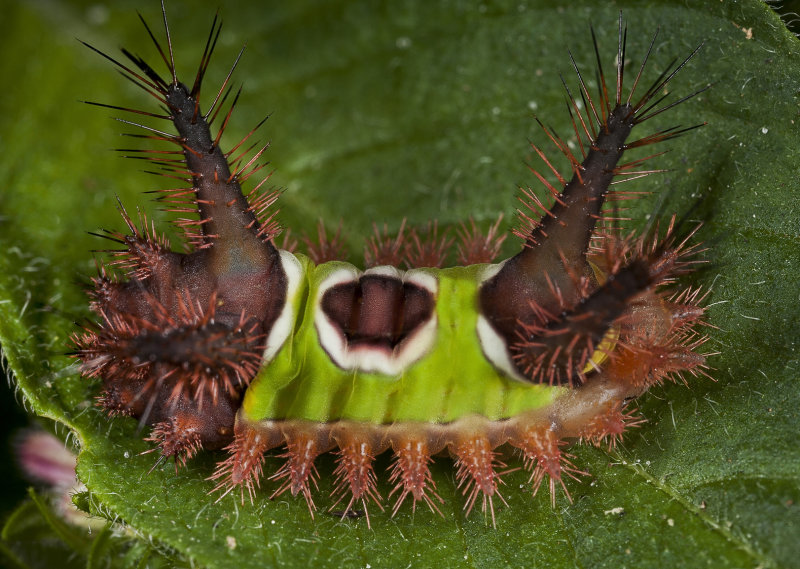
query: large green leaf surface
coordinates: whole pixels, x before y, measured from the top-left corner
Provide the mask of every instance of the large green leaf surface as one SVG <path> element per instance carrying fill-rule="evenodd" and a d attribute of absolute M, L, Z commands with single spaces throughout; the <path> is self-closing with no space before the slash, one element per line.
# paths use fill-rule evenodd
<path fill-rule="evenodd" d="M 313 231 L 317 218 L 343 224 L 355 258 L 374 221 L 396 230 L 404 217 L 414 226 L 435 218 L 447 226 L 472 217 L 485 226 L 502 211 L 512 220 L 517 187 L 537 184 L 525 165 L 541 166 L 526 141 L 547 142 L 532 117 L 536 115 L 567 139 L 571 133 L 559 72 L 575 88 L 567 48 L 594 82 L 589 22 L 593 22 L 609 72 L 616 49 L 616 19 L 621 8 L 628 23 L 628 78 L 632 78 L 654 30 L 661 25 L 646 80 L 704 41 L 703 48 L 669 88 L 677 96 L 713 83 L 713 88 L 640 129 L 709 123 L 666 146 L 672 151 L 648 163 L 669 171 L 630 183 L 626 189 L 651 193 L 630 206 L 631 227 L 673 212 L 704 223 L 697 237 L 707 243 L 707 264 L 690 279 L 708 289 L 712 377 L 654 389 L 638 402 L 647 420 L 615 451 L 574 447 L 576 465 L 592 475 L 568 484 L 574 504 L 560 496 L 554 509 L 544 493 L 532 498 L 524 471 L 508 474 L 495 527 L 478 511 L 465 518 L 450 459 L 438 457 L 433 475 L 446 504 L 443 517 L 407 505 L 394 517 L 373 507 L 370 522 L 329 516 L 332 459 L 320 460 L 319 512 L 312 520 L 302 499 L 268 499 L 274 485 L 265 482 L 253 505 L 229 496 L 215 504 L 207 477 L 219 455 L 202 455 L 176 476 L 169 463 L 147 474 L 154 460 L 131 418 L 110 421 L 92 405 L 98 386 L 79 378 L 68 356 L 68 336 L 89 313 L 81 285 L 95 272 L 92 250 L 108 246 L 87 232 L 122 228 L 114 199 L 166 219 L 142 191 L 169 186 L 108 150 L 137 143 L 117 136 L 127 127 L 110 119 L 110 112 L 78 103 L 85 99 L 141 108 L 153 102 L 75 40 L 76 36 L 111 53 L 122 44 L 154 61 L 156 57 L 135 15 L 138 2 L 5 2 L 0 23 L 4 93 L 0 101 L 0 334 L 4 357 L 29 410 L 69 427 L 80 447 L 79 474 L 91 493 L 84 501 L 181 561 L 201 567 L 800 567 L 800 392 L 798 352 L 800 301 L 800 133 L 800 44 L 768 9 L 757 1 L 571 3 L 454 1 L 450 2 L 256 2 L 222 6 L 225 25 L 208 80 L 207 99 L 246 40 L 247 50 L 236 76 L 246 85 L 227 135 L 229 146 L 265 115 L 273 184 L 284 187 L 279 219 L 297 235 Z M 169 1 L 176 55 L 182 74 L 193 74 L 216 5 Z M 388 495 L 385 455 L 378 462 L 381 494 Z M 144 7 L 144 16 L 157 28 L 160 16 L 155 2 Z M 273 472 L 280 460 L 270 457 L 265 468 Z"/>

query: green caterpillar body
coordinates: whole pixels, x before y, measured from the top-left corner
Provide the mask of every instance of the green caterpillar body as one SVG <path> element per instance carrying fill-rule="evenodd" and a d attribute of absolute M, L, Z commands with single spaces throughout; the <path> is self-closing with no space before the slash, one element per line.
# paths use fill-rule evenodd
<path fill-rule="evenodd" d="M 448 423 L 473 414 L 497 421 L 550 404 L 556 394 L 566 389 L 512 380 L 488 361 L 479 341 L 477 291 L 483 275 L 493 268 L 487 264 L 466 267 L 417 269 L 404 274 L 390 267 L 379 267 L 363 273 L 348 263 L 331 262 L 316 266 L 304 257 L 290 261 L 301 274 L 296 291 L 289 293 L 288 307 L 295 326 L 274 358 L 263 366 L 246 393 L 241 418 L 248 421 L 296 419 L 321 422 L 347 420 L 381 425 L 399 422 L 419 422 Z M 331 283 L 357 280 L 359 274 L 397 281 L 422 283 L 436 303 L 426 320 L 418 324 L 415 334 L 393 349 L 380 345 L 351 345 L 321 308 L 323 292 Z"/>

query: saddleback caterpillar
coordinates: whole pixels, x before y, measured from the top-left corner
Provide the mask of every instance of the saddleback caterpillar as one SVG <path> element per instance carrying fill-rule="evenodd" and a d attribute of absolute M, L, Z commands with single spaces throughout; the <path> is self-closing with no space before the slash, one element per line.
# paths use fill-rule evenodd
<path fill-rule="evenodd" d="M 190 247 L 178 253 L 141 213 L 137 222 L 120 206 L 128 232 L 105 232 L 119 246 L 92 281 L 91 308 L 98 318 L 72 337 L 83 375 L 103 381 L 99 404 L 111 415 L 129 415 L 152 428 L 147 438 L 179 468 L 201 449 L 224 449 L 227 454 L 212 476 L 220 497 L 236 489 L 253 499 L 266 476 L 270 495 L 301 494 L 314 514 L 315 459 L 324 452 L 336 454 L 334 495 L 345 513 L 384 502 L 376 487 L 375 456 L 391 451 L 391 511 L 421 502 L 438 513 L 442 502 L 428 467 L 436 454 L 451 455 L 468 514 L 476 504 L 493 517 L 505 463 L 500 447 L 517 450 L 535 493 L 545 482 L 554 501 L 559 486 L 569 498 L 564 480 L 585 474 L 564 448 L 574 442 L 614 447 L 627 429 L 642 422 L 629 403 L 654 385 L 707 373 L 704 335 L 695 330 L 704 319 L 703 291 L 676 287 L 675 280 L 698 264 L 699 247 L 673 218 L 639 236 L 623 234 L 609 205 L 633 196 L 612 188 L 612 181 L 651 174 L 640 159 L 623 162 L 625 150 L 662 143 L 695 127 L 675 128 L 633 136 L 641 124 L 702 91 L 674 100 L 664 94 L 671 81 L 697 50 L 646 86 L 643 74 L 656 37 L 632 77 L 625 77 L 626 29 L 620 16 L 614 78 L 607 82 L 596 40 L 598 93 L 591 93 L 582 70 L 572 61 L 578 80 L 578 97 L 567 91 L 577 150 L 546 127 L 542 131 L 572 165 L 561 173 L 537 146 L 532 147 L 558 182 L 534 173 L 545 188 L 546 199 L 524 190 L 516 234 L 523 241 L 518 254 L 501 262 L 495 261 L 502 239 L 496 223 L 486 234 L 466 223 L 454 238 L 439 233 L 436 224 L 391 238 L 377 231 L 367 246 L 366 271 L 335 258 L 342 247 L 321 228 L 317 243 L 307 239 L 306 255 L 278 248 L 274 206 L 278 192 L 261 192 L 262 181 L 246 194 L 240 186 L 258 171 L 263 148 L 251 155 L 243 151 L 252 132 L 231 150 L 219 145 L 237 98 L 222 111 L 230 91 L 227 78 L 205 109 L 199 95 L 221 28 L 216 17 L 195 77 L 185 84 L 177 76 L 168 26 L 165 48 L 145 24 L 168 70 L 165 75 L 125 49 L 126 63 L 94 49 L 161 104 L 160 112 L 111 107 L 171 124 L 165 128 L 124 121 L 141 129 L 140 137 L 170 144 L 170 150 L 143 150 L 138 153 L 187 185 L 162 191 L 161 199 L 192 218 L 177 221 Z M 262 472 L 265 452 L 280 452 L 285 464 L 275 472 Z M 452 248 L 460 265 L 443 266 Z"/>

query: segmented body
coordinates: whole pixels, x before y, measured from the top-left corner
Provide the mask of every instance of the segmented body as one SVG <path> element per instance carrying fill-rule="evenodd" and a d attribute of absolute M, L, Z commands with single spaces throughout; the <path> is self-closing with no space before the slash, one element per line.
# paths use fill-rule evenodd
<path fill-rule="evenodd" d="M 184 171 L 192 186 L 166 192 L 179 211 L 197 211 L 197 219 L 180 222 L 194 251 L 176 254 L 144 219 L 138 228 L 123 210 L 131 235 L 108 234 L 126 247 L 111 263 L 126 274 L 119 279 L 102 268 L 91 297 L 100 322 L 73 337 L 84 374 L 104 381 L 101 404 L 111 412 L 132 415 L 155 427 L 150 439 L 158 443 L 162 455 L 183 464 L 200 448 L 227 448 L 229 455 L 212 475 L 223 495 L 238 487 L 254 497 L 267 450 L 285 447 L 286 464 L 270 477 L 277 480 L 274 493 L 303 494 L 313 514 L 314 461 L 322 452 L 337 452 L 336 492 L 348 508 L 382 502 L 372 465 L 374 457 L 390 448 L 393 453 L 394 513 L 407 499 L 439 511 L 439 499 L 428 466 L 433 456 L 447 450 L 454 458 L 468 512 L 478 502 L 493 515 L 502 465 L 500 447 L 507 444 L 520 450 L 535 492 L 547 476 L 553 501 L 556 485 L 581 473 L 561 448 L 573 439 L 614 446 L 626 428 L 641 422 L 625 404 L 657 382 L 705 372 L 705 355 L 697 351 L 706 339 L 693 330 L 704 314 L 699 290 L 667 291 L 675 277 L 690 270 L 697 248 L 678 236 L 672 220 L 662 236 L 657 229 L 642 237 L 624 237 L 603 219 L 613 178 L 636 173 L 641 161 L 619 164 L 625 149 L 664 141 L 688 129 L 661 131 L 631 143 L 632 129 L 667 108 L 651 104 L 681 66 L 662 76 L 637 99 L 633 99 L 641 70 L 626 101 L 622 94 L 624 38 L 621 18 L 616 92 L 611 100 L 601 72 L 601 94 L 593 100 L 578 73 L 589 111 L 582 115 L 572 99 L 583 156 L 576 158 L 562 140 L 547 132 L 573 166 L 569 181 L 534 147 L 563 185 L 559 190 L 537 174 L 554 198 L 551 207 L 526 191 L 527 208 L 545 214 L 540 222 L 521 211 L 523 248 L 503 264 L 489 264 L 496 250 L 495 225 L 485 237 L 465 227 L 460 248 L 465 261 L 486 261 L 462 267 L 401 270 L 381 263 L 408 258 L 437 266 L 451 241 L 432 234 L 427 242 L 414 233 L 414 244 L 376 239 L 367 272 L 327 258 L 337 247 L 321 234 L 309 257 L 277 249 L 270 207 L 277 194 L 244 196 L 239 184 L 257 170 L 252 163 L 231 166 L 210 129 L 220 95 L 206 114 L 200 112 L 199 91 L 219 30 L 216 21 L 192 89 L 178 82 L 173 61 L 164 57 L 172 79 L 162 79 L 146 62 L 125 52 L 139 70 L 112 61 L 164 104 L 175 127 L 177 136 L 150 129 L 150 137 L 178 144 L 173 157 L 151 156 L 154 161 Z"/>

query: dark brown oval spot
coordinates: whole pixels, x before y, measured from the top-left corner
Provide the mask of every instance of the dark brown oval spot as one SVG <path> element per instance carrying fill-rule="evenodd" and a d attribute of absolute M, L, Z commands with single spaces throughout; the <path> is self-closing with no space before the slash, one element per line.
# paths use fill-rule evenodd
<path fill-rule="evenodd" d="M 324 293 L 321 302 L 321 309 L 331 322 L 344 336 L 349 346 L 363 346 L 380 347 L 393 350 L 418 328 L 431 318 L 434 310 L 434 298 L 431 292 L 416 284 L 404 282 L 397 278 L 381 275 L 366 274 L 361 276 L 358 280 L 333 286 Z"/>

